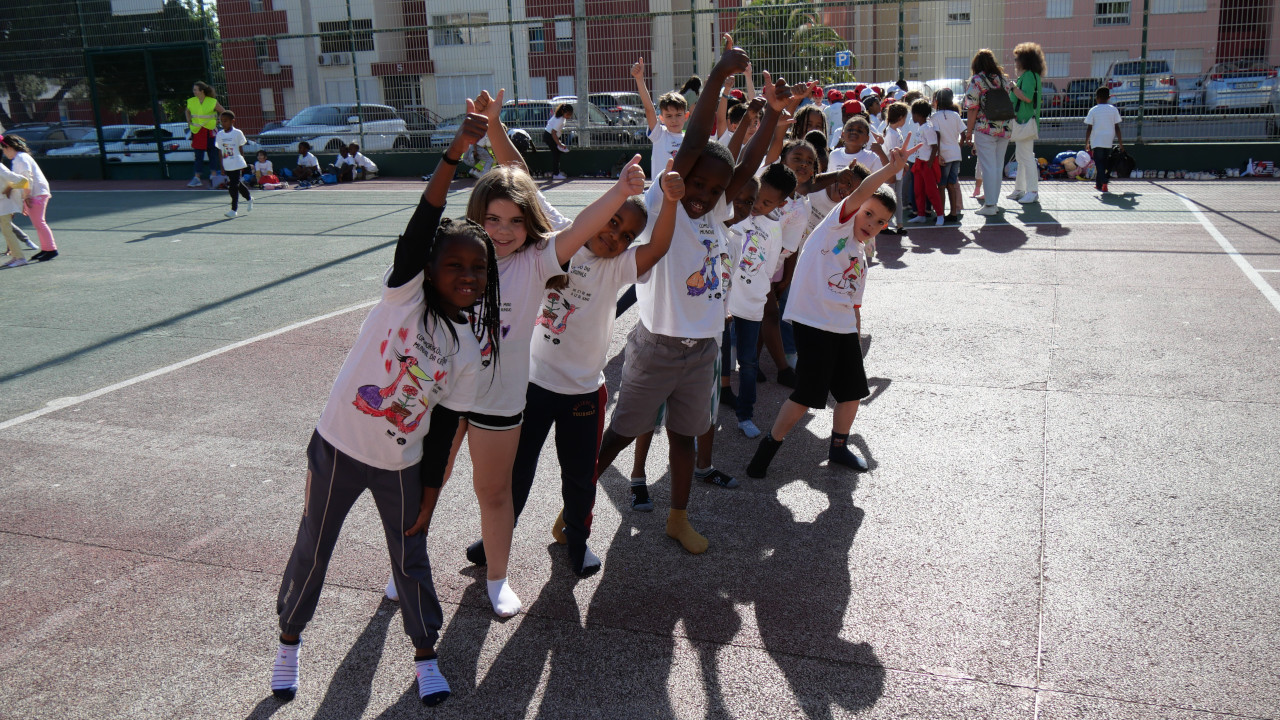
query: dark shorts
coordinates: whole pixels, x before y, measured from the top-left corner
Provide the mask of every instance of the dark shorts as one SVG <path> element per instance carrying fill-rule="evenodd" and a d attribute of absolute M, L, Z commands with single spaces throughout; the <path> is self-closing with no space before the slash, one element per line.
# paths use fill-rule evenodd
<path fill-rule="evenodd" d="M 471 426 L 490 431 L 502 431 L 515 429 L 521 426 L 523 419 L 523 412 L 510 416 L 504 416 L 490 415 L 473 412 L 469 412 L 464 415 Z"/>
<path fill-rule="evenodd" d="M 790 397 L 793 402 L 812 408 L 826 408 L 828 394 L 838 403 L 859 400 L 870 394 L 864 367 L 859 333 L 841 334 L 815 328 L 793 321 L 793 326 L 798 357 L 796 367 L 797 384 Z"/>
<path fill-rule="evenodd" d="M 959 182 L 959 175 L 960 161 L 952 161 L 954 162 L 942 163 L 939 182 L 940 186 L 952 185 Z"/>

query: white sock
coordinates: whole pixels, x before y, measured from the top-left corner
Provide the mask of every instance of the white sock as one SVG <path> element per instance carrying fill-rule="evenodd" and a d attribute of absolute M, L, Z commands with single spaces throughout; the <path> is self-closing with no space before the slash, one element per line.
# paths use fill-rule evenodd
<path fill-rule="evenodd" d="M 599 567 L 601 564 L 601 559 L 588 548 L 585 549 L 584 562 L 583 564 L 584 568 L 593 567 Z"/>
<path fill-rule="evenodd" d="M 434 706 L 443 702 L 450 694 L 451 690 L 447 681 L 440 672 L 438 666 L 438 658 L 415 660 L 415 667 L 420 699 L 425 705 Z"/>
<path fill-rule="evenodd" d="M 285 699 L 292 699 L 298 688 L 298 656 L 301 644 L 301 637 L 297 644 L 290 645 L 283 642 L 279 643 L 272 670 L 271 689 L 276 696 Z"/>
<path fill-rule="evenodd" d="M 495 613 L 501 617 L 512 617 L 520 611 L 521 605 L 519 598 L 510 588 L 506 577 L 498 580 L 488 580 L 487 584 L 489 597 Z"/>
<path fill-rule="evenodd" d="M 390 576 L 388 581 L 385 592 L 386 597 L 393 602 L 398 602 L 399 599 L 397 589 L 395 585 L 394 576 Z"/>

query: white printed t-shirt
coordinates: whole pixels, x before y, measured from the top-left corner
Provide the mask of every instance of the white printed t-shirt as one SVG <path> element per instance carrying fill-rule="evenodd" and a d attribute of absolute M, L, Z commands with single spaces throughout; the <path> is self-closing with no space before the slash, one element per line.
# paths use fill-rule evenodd
<path fill-rule="evenodd" d="M 12 162 L 12 170 L 28 179 L 30 183 L 30 197 L 51 196 L 51 189 L 45 176 L 33 157 L 29 153 L 19 152 L 15 156 Z M 20 197 L 20 192 L 16 197 Z"/>
<path fill-rule="evenodd" d="M 932 116 L 930 121 L 938 135 L 940 161 L 944 163 L 955 162 L 961 160 L 961 151 L 959 139 L 964 129 L 964 122 L 957 112 L 950 110 L 939 110 Z"/>
<path fill-rule="evenodd" d="M 1090 136 L 1090 151 L 1094 148 L 1110 148 L 1115 141 L 1116 127 L 1121 123 L 1121 115 L 1116 107 L 1108 103 L 1095 104 L 1088 112 L 1084 121 L 1086 125 L 1091 125 L 1093 129 Z"/>
<path fill-rule="evenodd" d="M 779 220 L 766 215 L 751 215 L 733 227 L 743 235 L 741 251 L 734 272 L 733 290 L 728 299 L 728 312 L 736 318 L 755 321 L 762 321 L 766 296 L 770 289 L 770 280 L 776 270 L 781 267 L 783 225 Z"/>
<path fill-rule="evenodd" d="M 939 144 L 938 134 L 931 122 L 926 122 L 924 125 L 918 126 L 916 133 L 911 139 L 911 144 L 924 143 L 911 157 L 913 162 L 917 160 L 927 161 L 932 153 L 931 145 Z"/>
<path fill-rule="evenodd" d="M 862 162 L 872 173 L 884 166 L 878 157 L 869 147 L 865 147 L 856 153 L 849 153 L 842 149 L 834 150 L 829 157 L 829 171 L 834 171 L 850 167 L 856 162 Z"/>
<path fill-rule="evenodd" d="M 793 292 L 789 293 L 783 319 L 839 334 L 858 332 L 855 310 L 862 302 L 866 271 L 865 248 L 854 236 L 854 221 L 858 212 L 856 208 L 845 218 L 842 205 L 827 216 L 811 233 L 797 260 L 792 280 Z"/>
<path fill-rule="evenodd" d="M 677 204 L 677 214 L 670 250 L 637 286 L 640 320 L 651 333 L 678 338 L 719 338 L 724 330 L 725 303 L 731 283 L 731 257 L 724 220 L 733 215 L 722 194 L 715 207 L 698 219 L 690 219 L 681 202 Z M 649 223 L 643 238 L 646 243 L 658 216 L 663 199 L 660 183 L 655 183 L 646 191 L 645 200 L 649 215 Z"/>
<path fill-rule="evenodd" d="M 337 449 L 367 465 L 386 470 L 398 470 L 410 467 L 422 459 L 422 441 L 430 427 L 430 410 L 439 403 L 463 412 L 470 409 L 476 395 L 480 363 L 480 349 L 467 323 L 454 323 L 457 342 L 447 327 L 425 313 L 422 272 L 399 287 L 387 287 L 385 278 L 381 297 L 364 322 L 348 356 L 342 366 L 316 428 L 320 435 Z"/>
<path fill-rule="evenodd" d="M 671 133 L 659 121 L 647 135 L 653 145 L 651 157 L 651 165 L 649 179 L 657 184 L 656 180 L 665 170 L 667 160 L 675 157 L 681 146 L 684 137 L 684 133 Z"/>
<path fill-rule="evenodd" d="M 809 203 L 809 216 L 804 235 L 796 252 L 801 251 L 809 236 L 818 225 L 842 200 L 832 199 L 825 188 L 807 195 Z"/>
<path fill-rule="evenodd" d="M 298 157 L 297 166 L 304 167 L 312 167 L 319 168 L 319 162 L 313 153 L 308 152 L 304 155 L 299 155 Z"/>
<path fill-rule="evenodd" d="M 223 130 L 219 130 L 216 136 L 215 145 L 218 149 L 222 160 L 223 171 L 245 169 L 248 165 L 239 148 L 247 144 L 247 139 L 240 129 L 233 128 L 230 132 Z"/>
<path fill-rule="evenodd" d="M 568 275 L 569 283 L 564 290 L 546 290 L 540 312 L 535 321 L 531 352 L 530 382 L 554 393 L 577 395 L 595 392 L 605 381 L 603 371 L 613 330 L 617 298 L 620 289 L 637 281 L 636 247 L 630 248 L 614 258 L 601 258 L 583 246 L 572 258 Z"/>
<path fill-rule="evenodd" d="M 254 173 L 259 173 L 265 175 L 273 173 L 273 166 L 270 160 L 258 161 L 253 164 Z"/>
<path fill-rule="evenodd" d="M 535 244 L 498 259 L 500 320 L 501 330 L 497 364 L 492 363 L 492 345 L 487 338 L 481 338 L 481 363 L 494 377 L 490 384 L 487 375 L 482 376 L 474 411 L 480 414 L 508 417 L 519 414 L 525 407 L 530 364 L 530 345 L 533 335 L 534 323 L 546 291 L 545 285 L 550 278 L 564 273 L 557 259 L 554 234 L 540 250 Z"/>
<path fill-rule="evenodd" d="M 904 135 L 899 128 L 886 127 L 884 134 L 884 142 L 882 146 L 882 151 L 888 157 L 892 150 L 903 147 Z M 901 180 L 904 172 L 900 171 L 894 176 L 894 180 Z"/>

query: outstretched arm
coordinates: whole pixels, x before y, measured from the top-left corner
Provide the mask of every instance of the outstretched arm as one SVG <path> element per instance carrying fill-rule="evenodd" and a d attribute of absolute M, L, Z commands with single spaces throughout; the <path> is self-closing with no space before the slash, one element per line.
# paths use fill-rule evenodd
<path fill-rule="evenodd" d="M 512 142 L 500 120 L 500 114 L 506 89 L 498 89 L 496 98 L 489 95 L 486 89 L 474 100 L 475 112 L 485 115 L 488 121 L 487 136 L 494 153 L 495 160 L 502 165 L 514 165 L 528 173 L 528 167 L 519 151 Z"/>
<path fill-rule="evenodd" d="M 653 268 L 669 250 L 673 235 L 678 203 L 684 193 L 684 182 L 680 175 L 672 171 L 674 159 L 668 158 L 666 170 L 659 180 L 663 194 L 663 202 L 650 237 L 650 242 L 639 247 L 636 252 L 637 275 L 642 276 Z"/>
<path fill-rule="evenodd" d="M 467 113 L 453 140 L 442 156 L 424 192 L 424 197 L 429 204 L 438 207 L 444 207 L 455 169 L 463 154 L 473 144 L 486 134 L 488 127 L 488 120 L 486 116 L 477 112 L 473 101 L 467 98 L 466 103 Z"/>
<path fill-rule="evenodd" d="M 632 65 L 630 72 L 637 85 L 637 91 L 641 98 L 645 113 L 649 131 L 652 131 L 657 123 L 657 114 L 644 77 L 644 62 L 642 56 L 637 62 Z"/>
<path fill-rule="evenodd" d="M 884 166 L 866 178 L 843 202 L 841 212 L 846 213 L 854 211 L 870 198 L 879 187 L 887 182 L 891 182 L 896 175 L 905 168 L 908 156 L 917 151 L 924 143 L 920 143 L 908 148 L 911 138 L 911 133 L 907 133 L 902 146 L 892 149 L 889 154 L 889 160 Z"/>
<path fill-rule="evenodd" d="M 686 126 L 684 138 L 675 158 L 674 171 L 686 178 L 696 162 L 710 136 L 714 119 L 718 96 L 708 92 L 700 95 Z M 721 87 L 730 75 L 744 71 L 749 63 L 747 55 L 741 48 L 733 47 L 731 36 L 727 33 L 723 36 L 726 43 L 725 52 L 712 70 L 706 81 L 706 87 Z"/>
<path fill-rule="evenodd" d="M 604 227 L 629 196 L 642 193 L 644 189 L 644 172 L 640 166 L 641 156 L 636 154 L 623 169 L 617 182 L 605 194 L 582 210 L 568 227 L 555 236 L 557 260 L 563 267 L 581 247 L 597 232 Z"/>
<path fill-rule="evenodd" d="M 742 146 L 765 105 L 764 99 L 758 97 L 751 100 L 746 113 L 740 121 L 729 141 L 728 148 L 735 161 L 739 157 Z"/>
<path fill-rule="evenodd" d="M 727 93 L 733 89 L 735 76 L 730 76 L 725 82 L 720 94 L 717 106 L 716 117 L 716 132 L 722 134 L 726 131 L 728 124 L 727 112 L 728 100 Z"/>
<path fill-rule="evenodd" d="M 786 103 L 790 96 L 790 92 L 784 80 L 780 78 L 774 83 L 767 70 L 764 74 L 766 82 L 764 97 L 766 101 L 766 111 L 758 129 L 743 154 L 725 191 L 725 198 L 735 198 L 746 182 L 753 176 L 765 154 Z"/>

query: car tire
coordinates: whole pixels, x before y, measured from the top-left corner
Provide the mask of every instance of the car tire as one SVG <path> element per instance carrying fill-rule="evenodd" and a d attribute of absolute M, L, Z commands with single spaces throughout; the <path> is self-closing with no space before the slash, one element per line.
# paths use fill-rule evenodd
<path fill-rule="evenodd" d="M 398 136 L 393 143 L 392 149 L 399 150 L 409 149 L 411 147 L 410 140 L 406 137 L 402 136 Z"/>
<path fill-rule="evenodd" d="M 325 152 L 337 152 L 346 145 L 341 139 L 335 138 L 326 143 Z"/>

